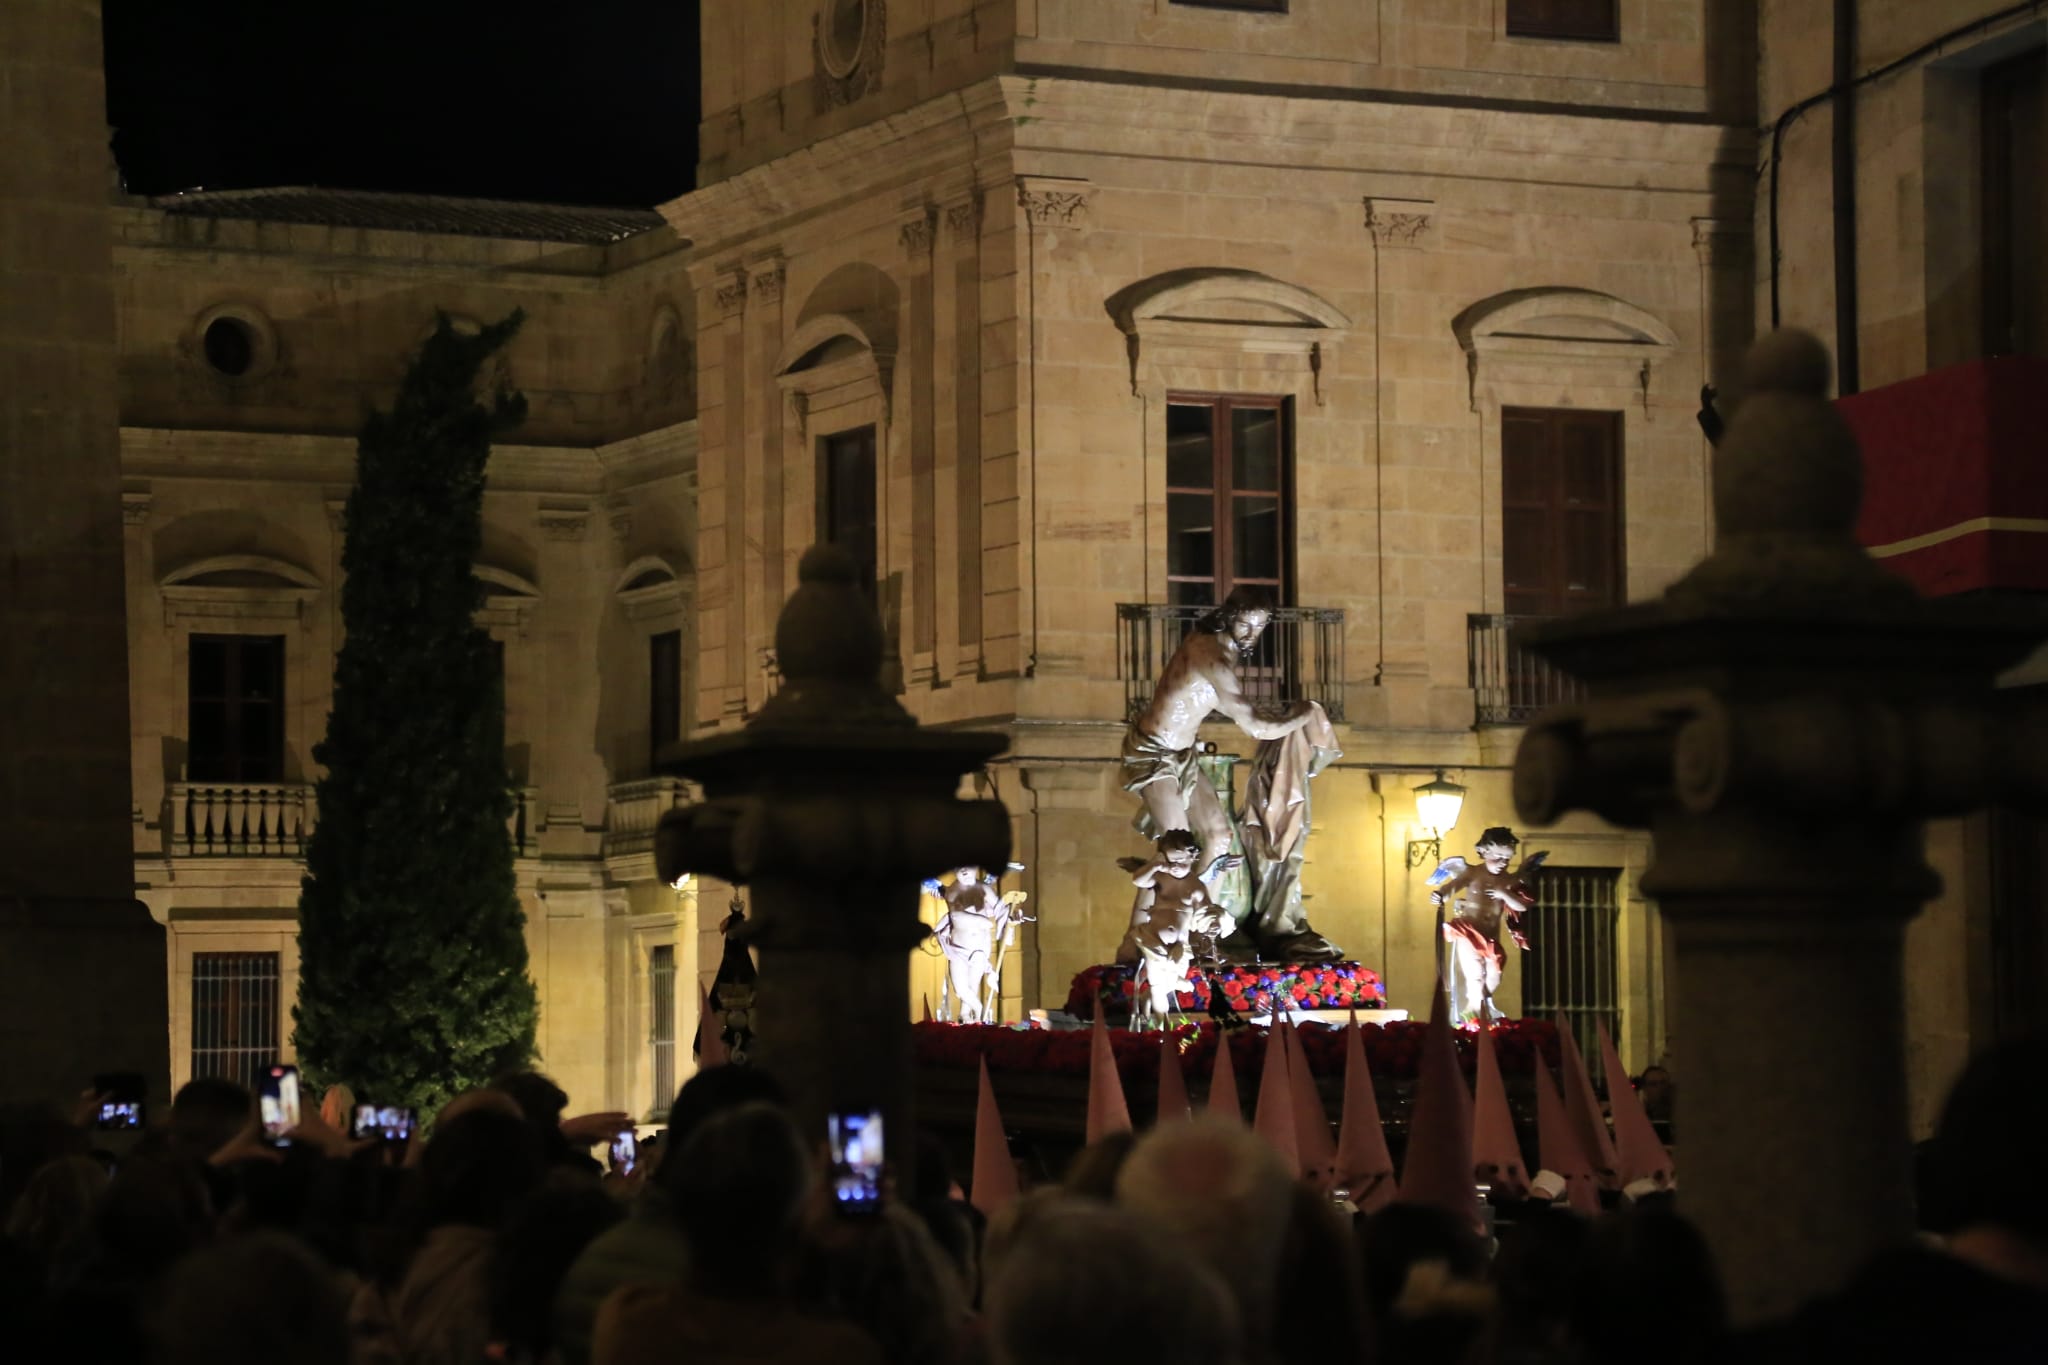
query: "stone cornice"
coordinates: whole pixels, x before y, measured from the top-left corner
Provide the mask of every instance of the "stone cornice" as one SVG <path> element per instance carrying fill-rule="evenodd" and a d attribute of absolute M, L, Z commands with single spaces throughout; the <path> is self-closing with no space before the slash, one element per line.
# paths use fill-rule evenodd
<path fill-rule="evenodd" d="M 258 482 L 309 483 L 344 487 L 353 483 L 357 445 L 354 437 L 125 427 L 120 430 L 123 475 L 153 478 L 200 478 Z M 487 490 L 493 492 L 598 492 L 602 471 L 596 450 L 585 447 L 548 447 L 501 444 L 493 447 Z"/>
<path fill-rule="evenodd" d="M 964 187 L 972 180 L 968 162 L 991 152 L 991 139 L 1007 138 L 1011 124 L 1003 90 L 995 81 L 985 81 L 821 141 L 658 206 L 673 228 L 705 254 L 847 202 L 894 200 L 888 191 L 950 177 Z"/>
<path fill-rule="evenodd" d="M 999 77 L 1015 118 L 1018 169 L 1075 174 L 1074 162 L 1056 154 L 1105 154 L 1151 159 L 1170 146 L 1179 159 L 1342 173 L 1431 176 L 1657 191 L 1699 192 L 1710 188 L 1715 167 L 1751 168 L 1754 133 L 1713 124 L 1572 114 L 1214 91 L 1087 79 Z"/>
<path fill-rule="evenodd" d="M 609 491 L 625 490 L 664 478 L 681 476 L 694 482 L 698 459 L 698 425 L 694 419 L 598 447 L 594 453 L 603 473 L 604 487 Z"/>

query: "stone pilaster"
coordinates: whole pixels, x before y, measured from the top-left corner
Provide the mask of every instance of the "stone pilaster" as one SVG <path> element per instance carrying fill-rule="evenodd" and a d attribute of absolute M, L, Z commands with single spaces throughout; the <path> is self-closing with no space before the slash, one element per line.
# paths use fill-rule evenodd
<path fill-rule="evenodd" d="M 936 447 L 934 385 L 935 293 L 933 267 L 936 216 L 929 206 L 920 206 L 898 229 L 908 277 L 907 335 L 902 339 L 909 368 L 910 575 L 907 680 L 912 687 L 930 687 L 936 677 Z"/>
<path fill-rule="evenodd" d="M 729 722 L 745 715 L 750 672 L 747 646 L 745 569 L 748 559 L 746 544 L 745 454 L 748 427 L 745 329 L 748 283 L 745 273 L 737 268 L 722 274 L 714 289 L 721 324 L 715 337 L 706 343 L 718 345 L 722 357 L 723 417 L 715 462 L 721 479 L 718 494 L 723 534 L 721 565 L 706 590 L 705 601 L 723 607 L 724 691 L 720 713 Z M 701 463 L 712 463 L 708 449 L 700 457 Z M 700 539 L 708 529 L 700 524 Z"/>
<path fill-rule="evenodd" d="M 983 555 L 982 533 L 981 290 L 980 234 L 983 208 L 978 190 L 945 211 L 946 237 L 952 279 L 954 380 L 954 540 L 956 547 L 957 621 L 955 676 L 966 678 L 978 677 L 981 663 Z"/>
<path fill-rule="evenodd" d="M 786 403 L 771 374 L 783 337 L 783 303 L 786 268 L 780 256 L 772 256 L 752 266 L 745 323 L 748 384 L 752 399 L 745 444 L 748 479 L 747 536 L 760 551 L 747 562 L 747 658 L 756 661 L 770 645 L 774 615 L 787 592 L 784 532 L 786 471 L 783 428 Z M 748 669 L 748 710 L 756 709 L 766 698 L 766 676 L 757 666 Z"/>

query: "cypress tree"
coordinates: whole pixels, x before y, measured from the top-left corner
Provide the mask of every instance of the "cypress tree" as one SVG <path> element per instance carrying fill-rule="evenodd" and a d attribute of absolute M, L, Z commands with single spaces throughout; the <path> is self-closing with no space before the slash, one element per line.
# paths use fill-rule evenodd
<path fill-rule="evenodd" d="M 524 419 L 524 396 L 501 386 L 486 402 L 476 393 L 479 370 L 515 333 L 523 319 L 518 312 L 472 335 L 457 333 L 444 315 L 411 363 L 391 410 L 370 412 L 359 436 L 356 482 L 345 507 L 343 630 L 326 738 L 312 752 L 323 768 L 299 907 L 301 967 L 294 1040 L 310 1082 L 345 1082 L 367 1101 L 431 1110 L 451 1096 L 531 1060 L 537 1013 L 507 828 L 512 809 L 504 751 L 504 685 L 493 643 L 473 619 L 483 597 L 473 570 L 481 539 L 481 503 L 492 437 Z"/>

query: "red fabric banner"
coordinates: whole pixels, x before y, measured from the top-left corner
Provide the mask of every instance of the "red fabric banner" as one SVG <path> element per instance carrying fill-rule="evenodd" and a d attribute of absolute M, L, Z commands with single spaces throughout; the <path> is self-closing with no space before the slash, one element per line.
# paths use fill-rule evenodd
<path fill-rule="evenodd" d="M 1840 400 L 1837 406 L 1862 445 L 1866 486 L 1857 536 L 1890 568 L 1929 596 L 1991 588 L 2048 591 L 2048 408 L 2048 360 L 2008 357 L 1956 365 Z"/>

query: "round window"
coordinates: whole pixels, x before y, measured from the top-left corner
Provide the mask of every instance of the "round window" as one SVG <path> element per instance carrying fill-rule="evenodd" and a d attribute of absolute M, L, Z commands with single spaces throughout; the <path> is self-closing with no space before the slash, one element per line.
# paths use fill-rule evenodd
<path fill-rule="evenodd" d="M 202 334 L 202 347 L 207 364 L 219 374 L 237 379 L 247 374 L 254 365 L 256 356 L 256 338 L 248 323 L 238 318 L 223 315 L 209 323 Z"/>
<path fill-rule="evenodd" d="M 819 22 L 821 34 L 820 48 L 826 70 L 837 79 L 850 74 L 861 59 L 870 18 L 868 0 L 824 0 Z"/>

